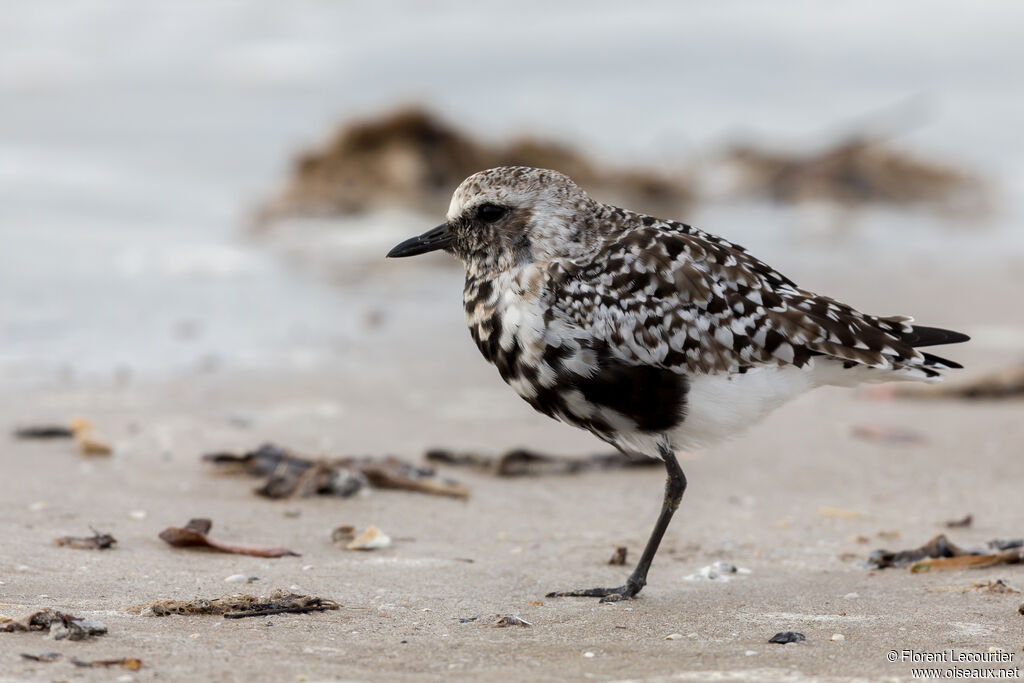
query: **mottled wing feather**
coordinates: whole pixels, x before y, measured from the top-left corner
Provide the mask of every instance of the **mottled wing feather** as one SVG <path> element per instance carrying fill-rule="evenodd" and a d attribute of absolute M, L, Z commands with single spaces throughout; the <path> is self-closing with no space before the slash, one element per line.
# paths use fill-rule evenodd
<path fill-rule="evenodd" d="M 634 228 L 615 234 L 586 266 L 562 262 L 552 271 L 553 303 L 557 316 L 603 340 L 617 360 L 707 374 L 741 372 L 760 365 L 805 365 L 812 357 L 823 355 L 851 363 L 877 368 L 909 370 L 934 375 L 923 356 L 900 338 L 913 333 L 909 317 L 871 317 L 835 300 L 808 292 L 736 245 L 683 224 L 664 221 L 654 222 L 634 214 Z"/>

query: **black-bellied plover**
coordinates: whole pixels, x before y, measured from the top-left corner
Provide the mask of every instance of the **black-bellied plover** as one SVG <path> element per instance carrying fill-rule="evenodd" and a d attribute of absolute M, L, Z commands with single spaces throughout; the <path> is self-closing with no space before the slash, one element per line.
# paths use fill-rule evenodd
<path fill-rule="evenodd" d="M 967 341 L 962 333 L 916 325 L 906 316 L 879 317 L 863 314 L 847 305 L 803 289 L 738 245 L 690 226 L 606 205 L 594 200 L 562 173 L 525 167 L 499 167 L 469 176 L 454 192 L 445 223 L 392 249 L 388 257 L 404 257 L 442 249 L 459 257 L 465 264 L 464 306 L 470 333 L 484 356 L 516 392 L 541 413 L 589 431 L 622 451 L 663 459 L 668 475 L 661 512 L 636 568 L 623 586 L 552 593 L 548 596 L 598 596 L 604 601 L 634 597 L 644 586 L 651 563 L 687 483 L 673 451 L 702 447 L 738 434 L 789 399 L 822 385 L 852 386 L 865 382 L 941 379 L 940 370 L 962 366 L 914 348 Z"/>

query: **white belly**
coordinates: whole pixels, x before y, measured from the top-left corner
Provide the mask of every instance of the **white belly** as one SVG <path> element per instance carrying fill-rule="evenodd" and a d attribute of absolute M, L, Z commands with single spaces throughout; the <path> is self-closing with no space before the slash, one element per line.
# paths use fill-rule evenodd
<path fill-rule="evenodd" d="M 684 422 L 671 433 L 672 447 L 688 450 L 706 447 L 741 434 L 748 428 L 791 399 L 820 385 L 812 369 L 789 366 L 754 368 L 743 374 L 704 375 L 691 378 L 687 402 L 687 410 Z"/>

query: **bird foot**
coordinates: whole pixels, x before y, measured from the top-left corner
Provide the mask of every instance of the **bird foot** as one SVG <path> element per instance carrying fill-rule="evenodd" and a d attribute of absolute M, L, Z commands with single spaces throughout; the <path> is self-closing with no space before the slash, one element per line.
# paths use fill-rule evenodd
<path fill-rule="evenodd" d="M 595 588 L 567 591 L 562 591 L 550 592 L 545 596 L 549 598 L 556 597 L 599 597 L 601 603 L 614 602 L 633 598 L 640 590 L 641 587 L 628 583 L 625 585 L 613 588 Z"/>

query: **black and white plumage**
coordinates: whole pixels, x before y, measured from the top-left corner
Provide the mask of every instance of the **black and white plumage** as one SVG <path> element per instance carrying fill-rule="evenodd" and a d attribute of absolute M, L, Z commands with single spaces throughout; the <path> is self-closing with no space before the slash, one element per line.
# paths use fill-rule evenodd
<path fill-rule="evenodd" d="M 961 366 L 915 348 L 968 340 L 962 333 L 913 325 L 912 318 L 868 316 L 838 301 L 804 290 L 738 245 L 679 222 L 660 219 L 596 202 L 560 172 L 521 167 L 501 167 L 477 173 L 464 181 L 454 193 L 445 224 L 397 246 L 388 256 L 405 256 L 442 248 L 462 258 L 466 269 L 464 300 L 467 324 L 480 352 L 496 366 L 503 379 L 538 411 L 591 432 L 621 450 L 665 459 L 672 481 L 674 450 L 702 447 L 737 434 L 786 401 L 818 386 L 899 380 L 938 381 L 942 370 Z M 647 578 L 644 566 L 639 585 L 572 593 L 631 598 Z"/>

